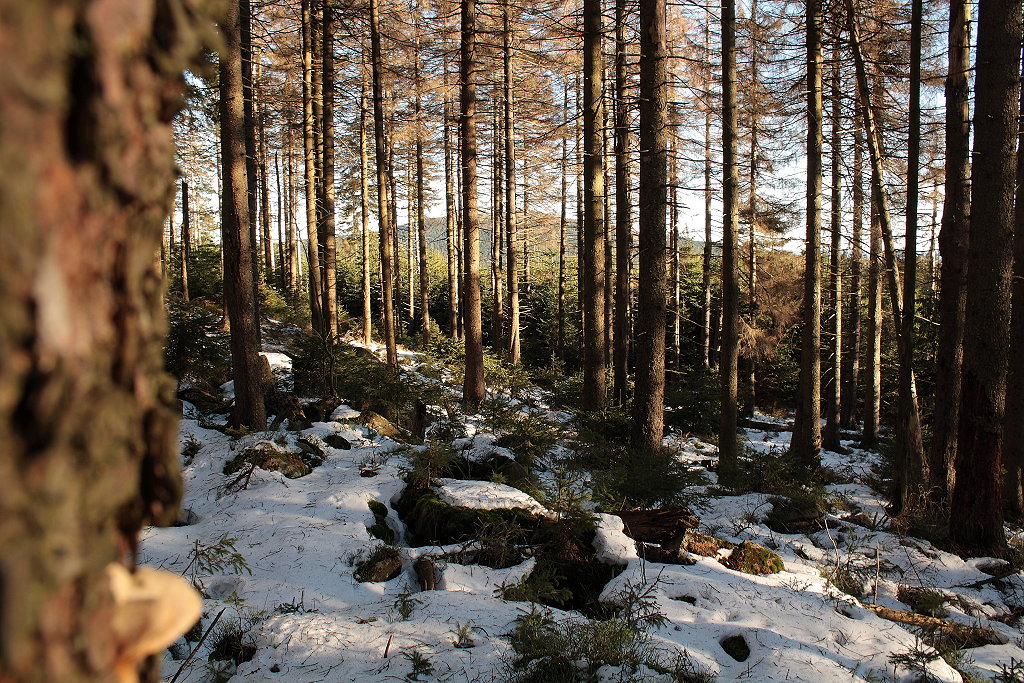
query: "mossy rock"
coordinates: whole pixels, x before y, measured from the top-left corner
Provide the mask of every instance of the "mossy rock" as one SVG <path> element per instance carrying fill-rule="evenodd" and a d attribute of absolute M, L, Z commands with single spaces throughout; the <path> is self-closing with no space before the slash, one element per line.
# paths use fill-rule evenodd
<path fill-rule="evenodd" d="M 530 531 L 537 527 L 538 518 L 531 513 L 519 508 L 489 510 L 475 509 L 451 505 L 441 501 L 433 491 L 408 489 L 399 503 L 399 511 L 411 534 L 415 545 L 445 545 L 473 538 L 482 526 L 503 521 Z"/>
<path fill-rule="evenodd" d="M 386 521 L 389 514 L 389 509 L 387 505 L 377 500 L 372 499 L 368 501 L 368 507 L 373 514 L 375 520 L 374 524 L 368 527 L 368 531 L 370 535 L 387 543 L 394 543 L 395 533 L 388 525 Z"/>
<path fill-rule="evenodd" d="M 298 454 L 290 452 L 279 451 L 268 443 L 261 443 L 245 450 L 226 464 L 223 470 L 223 474 L 230 475 L 242 470 L 251 464 L 264 470 L 281 472 L 287 478 L 298 478 L 309 474 L 312 470 L 312 466 Z"/>
<path fill-rule="evenodd" d="M 784 563 L 778 554 L 755 543 L 746 541 L 733 549 L 729 557 L 721 560 L 722 564 L 731 569 L 749 574 L 762 575 L 778 573 L 785 570 Z"/>
<path fill-rule="evenodd" d="M 364 561 L 359 563 L 354 573 L 356 580 L 360 582 L 384 582 L 395 578 L 401 571 L 403 562 L 402 557 L 397 549 L 386 545 L 377 547 Z"/>
<path fill-rule="evenodd" d="M 731 549 L 736 547 L 735 544 L 692 530 L 686 530 L 682 546 L 685 551 L 705 557 L 716 557 L 720 549 Z"/>
<path fill-rule="evenodd" d="M 359 424 L 365 426 L 383 436 L 390 438 L 401 438 L 404 432 L 387 419 L 378 413 L 371 410 L 366 410 L 360 414 L 356 421 Z"/>
<path fill-rule="evenodd" d="M 824 496 L 815 491 L 798 491 L 791 494 L 787 497 L 771 497 L 772 508 L 765 519 L 765 525 L 775 532 L 787 534 L 814 533 L 824 528 L 822 518 L 826 510 Z"/>

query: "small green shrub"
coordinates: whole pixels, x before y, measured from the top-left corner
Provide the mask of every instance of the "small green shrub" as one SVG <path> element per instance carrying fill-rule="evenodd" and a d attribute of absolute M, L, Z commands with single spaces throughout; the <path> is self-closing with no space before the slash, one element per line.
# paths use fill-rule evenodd
<path fill-rule="evenodd" d="M 665 424 L 685 433 L 706 436 L 718 435 L 721 393 L 718 375 L 702 365 L 687 372 L 672 373 L 673 381 L 667 384 L 665 392 Z"/>
<path fill-rule="evenodd" d="M 600 681 L 598 670 L 607 665 L 621 667 L 623 675 L 630 676 L 629 680 L 644 680 L 667 675 L 672 680 L 687 683 L 703 683 L 715 680 L 714 676 L 698 666 L 684 653 L 656 647 L 647 633 L 615 618 L 603 621 L 580 619 L 555 620 L 550 612 L 533 605 L 530 610 L 516 619 L 515 626 L 509 637 L 514 654 L 505 661 L 505 672 L 508 680 L 514 683 L 548 683 L 554 681 L 571 683 Z"/>
<path fill-rule="evenodd" d="M 518 461 L 527 468 L 532 468 L 538 460 L 546 458 L 557 444 L 562 436 L 558 425 L 549 420 L 542 411 L 531 411 L 525 415 L 520 414 L 512 427 L 495 441 L 495 445 L 510 449 L 515 455 Z"/>
<path fill-rule="evenodd" d="M 236 574 L 247 573 L 252 576 L 252 571 L 245 557 L 237 551 L 235 545 L 238 539 L 225 533 L 215 542 L 208 544 L 202 543 L 199 539 L 195 540 L 189 555 L 190 559 L 181 575 L 188 575 L 192 584 L 198 589 L 202 591 L 202 581 L 199 573 L 208 574 L 220 573 L 229 570 Z"/>
<path fill-rule="evenodd" d="M 180 380 L 188 382 L 207 391 L 219 393 L 219 386 L 229 379 L 230 357 L 226 335 L 221 328 L 221 317 L 218 310 L 205 301 L 183 301 L 177 298 L 168 298 L 168 310 L 169 328 L 164 354 L 165 369 Z"/>
<path fill-rule="evenodd" d="M 691 470 L 687 464 L 679 460 L 675 451 L 668 448 L 660 448 L 652 451 L 623 448 L 607 469 L 592 470 L 594 481 L 594 498 L 610 509 L 637 509 L 680 504 L 692 505 L 702 497 L 693 488 L 707 483 L 707 479 L 701 470 Z"/>

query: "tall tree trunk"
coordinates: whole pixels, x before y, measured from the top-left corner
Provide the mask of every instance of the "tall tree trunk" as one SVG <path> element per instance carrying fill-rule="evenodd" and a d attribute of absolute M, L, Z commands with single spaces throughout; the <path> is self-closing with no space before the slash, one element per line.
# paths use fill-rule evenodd
<path fill-rule="evenodd" d="M 287 150 L 286 163 L 287 192 L 286 197 L 287 206 L 286 215 L 286 249 L 288 268 L 288 280 L 287 289 L 291 301 L 295 301 L 300 289 L 299 283 L 301 275 L 301 261 L 299 252 L 296 243 L 295 204 L 295 189 L 293 165 L 292 129 L 288 126 L 286 137 L 286 146 Z"/>
<path fill-rule="evenodd" d="M 877 194 L 879 226 L 881 230 L 887 268 L 890 299 L 894 325 L 897 331 L 897 344 L 903 349 L 903 322 L 899 268 L 896 260 L 889 208 L 883 184 L 881 137 L 873 110 L 865 63 L 860 45 L 859 22 L 855 0 L 847 0 L 847 19 L 858 82 L 858 89 L 872 171 L 873 194 Z M 909 389 L 902 394 L 897 425 L 897 470 L 899 496 L 895 503 L 897 511 L 901 508 L 909 482 L 917 489 L 927 475 L 927 462 L 924 455 L 913 370 L 912 365 L 906 368 L 910 373 Z M 907 324 L 913 325 L 913 312 Z"/>
<path fill-rule="evenodd" d="M 823 374 L 823 391 L 825 403 L 825 425 L 822 436 L 822 444 L 825 449 L 836 452 L 841 451 L 839 432 L 842 373 L 842 284 L 840 268 L 841 234 L 841 175 L 840 171 L 841 155 L 841 112 L 839 78 L 839 50 L 833 50 L 833 67 L 830 94 L 831 106 L 830 137 L 831 167 L 830 244 L 829 261 L 828 305 L 829 327 L 827 356 Z"/>
<path fill-rule="evenodd" d="M 677 370 L 681 367 L 681 293 L 680 270 L 679 220 L 677 184 L 678 172 L 676 156 L 674 149 L 670 151 L 669 172 L 669 251 L 670 255 L 669 272 L 669 338 L 671 342 L 670 353 L 667 353 L 667 366 Z"/>
<path fill-rule="evenodd" d="M 360 163 L 361 251 L 362 332 L 362 342 L 368 345 L 372 340 L 371 278 L 370 265 L 369 204 L 369 177 L 370 173 L 367 130 L 369 113 L 367 103 L 370 98 L 369 74 L 365 62 L 365 45 L 363 51 L 364 58 L 360 68 L 361 80 L 359 141 Z"/>
<path fill-rule="evenodd" d="M 556 348 L 557 357 L 560 361 L 565 362 L 565 317 L 566 276 L 567 202 L 568 167 L 568 144 L 567 133 L 569 110 L 568 84 L 566 82 L 563 86 L 563 126 L 561 160 L 561 181 L 559 235 L 558 260 L 558 284 Z"/>
<path fill-rule="evenodd" d="M 500 102 L 495 100 L 492 121 L 492 193 L 491 220 L 492 228 L 490 261 L 491 269 L 492 321 L 491 344 L 494 349 L 499 352 L 504 350 L 504 328 L 505 318 L 503 288 L 504 284 L 502 269 L 504 237 L 504 172 L 502 136 L 503 126 Z"/>
<path fill-rule="evenodd" d="M 602 200 L 604 193 L 602 134 L 603 112 L 603 100 L 601 90 L 602 70 L 602 0 L 583 0 L 583 78 L 584 208 L 583 342 L 584 346 L 582 407 L 586 410 L 602 410 L 606 400 L 605 316 L 605 232 L 603 222 Z"/>
<path fill-rule="evenodd" d="M 704 212 L 705 224 L 702 260 L 702 282 L 701 321 L 699 333 L 699 345 L 704 366 L 710 369 L 712 352 L 711 341 L 712 313 L 712 257 L 713 253 L 712 230 L 712 201 L 711 170 L 712 164 L 711 133 L 712 108 L 708 102 L 704 108 Z M 704 34 L 704 53 L 710 61 L 710 30 L 711 20 L 710 9 L 707 9 Z M 710 86 L 711 79 L 707 78 L 706 83 Z"/>
<path fill-rule="evenodd" d="M 277 242 L 278 246 L 276 256 L 279 272 L 279 277 L 276 283 L 282 293 L 286 295 L 289 291 L 289 285 L 288 266 L 285 255 L 284 227 L 285 217 L 285 199 L 283 191 L 283 172 L 278 151 L 274 151 L 274 172 L 276 187 Z"/>
<path fill-rule="evenodd" d="M 186 90 L 182 71 L 200 67 L 199 49 L 213 41 L 214 5 L 197 5 L 171 22 L 167 3 L 139 0 L 65 2 L 4 2 L 0 81 L 0 160 L 6 180 L 0 185 L 0 356 L 0 437 L 3 441 L 0 552 L 0 680 L 30 683 L 65 681 L 80 683 L 133 679 L 141 656 L 128 655 L 152 623 L 123 625 L 128 614 L 113 600 L 111 575 L 122 568 L 144 524 L 169 524 L 174 520 L 181 495 L 172 381 L 162 370 L 161 345 L 165 320 L 154 256 L 174 191 L 174 146 L 170 124 Z M 141 621 L 185 607 L 166 591 L 150 596 Z"/>
<path fill-rule="evenodd" d="M 459 312 L 459 288 L 458 283 L 460 270 L 458 252 L 457 215 L 458 211 L 453 164 L 454 151 L 451 144 L 451 115 L 448 94 L 447 63 L 445 63 L 444 80 L 443 131 L 446 217 L 446 236 L 449 302 L 449 326 L 451 337 L 459 338 L 460 317 Z"/>
<path fill-rule="evenodd" d="M 406 278 L 406 282 L 409 286 L 409 329 L 411 335 L 416 317 L 416 280 L 413 265 L 416 260 L 416 247 L 415 243 L 416 230 L 414 226 L 416 219 L 416 184 L 413 170 L 416 165 L 416 144 L 415 139 L 410 146 L 409 159 L 406 164 Z"/>
<path fill-rule="evenodd" d="M 464 251 L 465 266 L 463 293 L 466 359 L 462 401 L 468 410 L 478 409 L 485 396 L 482 335 L 478 209 L 477 186 L 476 97 L 477 64 L 476 47 L 476 0 L 461 0 L 461 30 L 460 63 L 461 164 L 462 168 Z"/>
<path fill-rule="evenodd" d="M 322 56 L 322 89 L 322 166 L 323 170 L 322 191 L 323 215 L 319 227 L 319 240 L 322 246 L 323 260 L 323 276 L 322 289 L 324 325 L 328 334 L 333 337 L 338 334 L 338 316 L 336 260 L 335 175 L 335 144 L 334 99 L 335 86 L 333 13 L 330 0 L 322 0 L 321 42 Z"/>
<path fill-rule="evenodd" d="M 256 263 L 250 241 L 252 237 L 246 154 L 246 125 L 243 80 L 243 61 L 241 19 L 249 0 L 234 1 L 222 29 L 225 45 L 220 60 L 220 103 L 221 151 L 224 180 L 222 206 L 225 298 L 230 326 L 230 347 L 235 396 L 232 424 L 262 430 L 266 428 L 266 414 L 263 400 L 262 365 L 259 353 L 258 328 L 258 304 L 254 291 Z"/>
<path fill-rule="evenodd" d="M 1007 549 L 1003 527 L 1001 473 L 1010 316 L 1012 251 L 1005 246 L 1012 244 L 1014 224 L 1013 205 L 1016 170 L 1016 142 L 1022 30 L 1022 10 L 1020 0 L 993 0 L 979 6 L 977 56 L 976 99 L 972 177 L 973 195 L 968 258 L 971 276 L 967 281 L 963 373 L 955 479 L 951 505 L 950 540 L 970 555 L 999 556 Z"/>
<path fill-rule="evenodd" d="M 750 95 L 751 107 L 748 184 L 749 241 L 747 246 L 748 292 L 748 307 L 749 325 L 755 332 L 758 323 L 757 286 L 757 225 L 758 221 L 757 200 L 759 133 L 760 120 L 758 42 L 756 32 L 757 0 L 752 0 L 750 12 Z M 753 415 L 756 405 L 757 375 L 757 353 L 752 349 L 746 364 L 746 379 L 750 389 L 745 395 L 744 414 Z"/>
<path fill-rule="evenodd" d="M 415 38 L 415 64 L 414 68 L 415 82 L 414 108 L 416 129 L 415 148 L 416 172 L 416 218 L 418 242 L 418 267 L 422 341 L 425 347 L 430 342 L 429 283 L 427 267 L 427 237 L 425 213 L 425 176 L 423 142 L 423 133 L 421 117 L 421 81 L 419 61 L 419 52 L 420 38 L 418 32 Z"/>
<path fill-rule="evenodd" d="M 861 139 L 860 118 L 854 115 L 854 146 L 852 192 L 852 239 L 850 257 L 850 285 L 847 323 L 845 327 L 844 347 L 842 353 L 841 392 L 840 407 L 841 405 L 840 427 L 852 430 L 857 415 L 860 348 L 861 344 L 861 290 L 863 219 L 863 156 Z"/>
<path fill-rule="evenodd" d="M 881 185 L 872 178 L 870 185 L 870 224 L 868 278 L 868 346 L 865 356 L 867 378 L 865 382 L 866 390 L 861 446 L 866 447 L 874 446 L 878 441 L 881 406 L 881 347 L 883 322 L 882 301 L 883 296 L 881 276 L 882 254 L 878 191 Z M 876 175 L 873 168 L 871 174 Z"/>
<path fill-rule="evenodd" d="M 244 102 L 243 113 L 244 146 L 245 150 L 244 161 L 247 177 L 247 198 L 249 210 L 249 244 L 253 271 L 252 288 L 254 301 L 259 302 L 259 286 L 258 215 L 257 190 L 258 186 L 255 108 L 255 93 L 253 75 L 254 61 L 253 56 L 251 22 L 251 0 L 246 0 L 240 4 L 240 36 L 242 93 Z M 257 344 L 262 334 L 257 316 L 256 332 Z"/>
<path fill-rule="evenodd" d="M 937 343 L 935 400 L 930 457 L 931 490 L 936 498 L 945 499 L 952 492 L 957 445 L 956 438 L 959 417 L 966 293 L 967 249 L 970 217 L 969 182 L 970 173 L 969 138 L 970 3 L 966 0 L 951 0 L 948 35 L 948 71 L 945 84 L 945 148 L 946 156 L 943 213 L 939 235 L 940 269 L 939 325 Z"/>
<path fill-rule="evenodd" d="M 928 481 L 928 463 L 925 457 L 916 401 L 914 373 L 914 325 L 916 313 L 917 237 L 918 220 L 921 119 L 920 88 L 921 74 L 922 0 L 912 0 L 910 71 L 910 100 L 909 104 L 906 224 L 904 257 L 905 261 L 902 300 L 902 325 L 898 339 L 899 360 L 898 413 L 896 434 L 897 452 L 903 458 L 902 466 L 897 468 L 898 499 L 895 503 L 895 511 L 906 509 L 912 502 L 912 497 L 919 497 Z"/>
<path fill-rule="evenodd" d="M 1014 230 L 1014 255 L 1009 358 L 1004 427 L 1004 468 L 1006 472 L 1006 482 L 1004 499 L 1007 509 L 1018 515 L 1024 511 L 1024 492 L 1022 488 L 1022 472 L 1024 468 L 1024 128 L 1018 133 L 1017 154 L 1017 187 L 1015 201 Z M 1020 96 L 1020 112 L 1024 117 L 1024 88 Z"/>
<path fill-rule="evenodd" d="M 636 328 L 637 363 L 631 444 L 636 449 L 654 450 L 662 446 L 664 411 L 666 296 L 665 248 L 668 122 L 667 117 L 667 71 L 666 0 L 640 0 L 640 114 L 639 259 L 638 308 Z"/>
<path fill-rule="evenodd" d="M 505 187 L 504 217 L 507 246 L 507 284 L 509 308 L 508 315 L 508 333 L 506 341 L 506 348 L 509 362 L 517 365 L 520 361 L 520 312 L 518 268 L 519 270 L 516 225 L 516 182 L 514 132 L 514 110 L 512 81 L 513 67 L 512 42 L 512 27 L 510 22 L 508 1 L 502 3 L 503 39 L 503 66 L 504 136 Z"/>
<path fill-rule="evenodd" d="M 260 106 L 260 113 L 257 120 L 258 154 L 258 172 L 261 204 L 260 217 L 261 239 L 263 251 L 263 265 L 264 281 L 268 286 L 273 282 L 274 272 L 273 245 L 271 230 L 271 218 L 268 169 L 268 155 L 266 135 L 266 115 L 265 106 L 261 99 Z"/>
<path fill-rule="evenodd" d="M 190 221 L 189 190 L 187 179 L 181 178 L 181 199 L 182 213 L 180 255 L 180 274 L 182 298 L 185 302 L 190 300 L 188 266 L 191 256 Z"/>
<path fill-rule="evenodd" d="M 316 235 L 318 216 L 317 206 L 318 188 L 317 172 L 314 100 L 314 75 L 311 0 L 301 0 L 302 32 L 303 86 L 302 92 L 303 106 L 304 184 L 306 203 L 308 286 L 312 325 L 314 330 L 322 335 L 325 331 L 324 325 L 319 258 Z"/>
<path fill-rule="evenodd" d="M 379 18 L 379 0 L 370 0 L 371 70 L 376 166 L 378 206 L 379 243 L 382 279 L 384 334 L 387 363 L 396 369 L 398 365 L 395 332 L 395 323 L 393 298 L 394 282 L 391 235 L 392 231 L 392 215 L 389 207 L 388 162 L 384 133 L 384 99 L 382 79 L 382 63 Z"/>
<path fill-rule="evenodd" d="M 819 0 L 807 0 L 806 36 L 808 96 L 807 107 L 807 179 L 806 202 L 806 241 L 803 306 L 803 327 L 799 384 L 791 450 L 796 458 L 810 469 L 819 462 L 821 445 L 820 402 L 821 265 L 820 261 L 822 172 L 821 164 L 822 148 L 821 4 Z"/>
<path fill-rule="evenodd" d="M 737 257 L 737 237 L 739 217 L 738 192 L 736 84 L 736 9 L 734 0 L 722 0 L 722 15 L 723 159 L 724 175 L 723 200 L 722 293 L 723 320 L 721 330 L 721 351 L 719 371 L 720 384 L 719 467 L 718 473 L 720 482 L 726 486 L 734 485 L 738 472 L 738 447 L 736 435 L 738 414 L 737 396 L 738 380 L 739 283 Z M 809 147 L 809 156 L 814 149 Z"/>

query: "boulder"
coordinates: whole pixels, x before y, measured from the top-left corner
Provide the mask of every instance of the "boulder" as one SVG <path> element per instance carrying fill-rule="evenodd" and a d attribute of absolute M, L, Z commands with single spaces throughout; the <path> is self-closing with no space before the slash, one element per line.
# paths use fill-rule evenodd
<path fill-rule="evenodd" d="M 719 561 L 730 569 L 750 574 L 761 575 L 777 573 L 785 569 L 783 561 L 777 553 L 752 542 L 746 541 L 734 548 L 730 556 Z"/>
<path fill-rule="evenodd" d="M 324 438 L 324 442 L 329 446 L 336 449 L 349 450 L 352 448 L 352 444 L 344 437 L 339 434 L 330 434 Z"/>
<path fill-rule="evenodd" d="M 383 582 L 393 579 L 402 571 L 402 557 L 398 550 L 389 546 L 380 546 L 369 555 L 369 557 L 358 565 L 354 573 L 356 580 L 360 582 Z"/>
<path fill-rule="evenodd" d="M 370 410 L 363 411 L 357 420 L 358 424 L 365 426 L 383 436 L 390 438 L 399 438 L 402 434 L 401 430 L 388 420 L 379 414 Z"/>

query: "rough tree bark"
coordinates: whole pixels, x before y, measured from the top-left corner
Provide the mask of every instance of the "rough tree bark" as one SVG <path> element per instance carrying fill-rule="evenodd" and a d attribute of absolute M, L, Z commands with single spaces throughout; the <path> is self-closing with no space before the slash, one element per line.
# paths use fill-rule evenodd
<path fill-rule="evenodd" d="M 627 15 L 626 0 L 615 0 L 615 111 L 614 134 L 615 176 L 615 265 L 613 377 L 613 401 L 618 405 L 623 405 L 628 397 L 628 366 L 631 331 L 630 318 L 630 256 L 632 248 L 632 213 L 631 209 L 629 152 L 630 132 L 626 95 L 627 81 L 626 29 Z"/>
<path fill-rule="evenodd" d="M 258 302 L 254 293 L 257 263 L 251 243 L 253 217 L 250 213 L 246 156 L 246 134 L 242 58 L 242 36 L 238 16 L 243 14 L 248 0 L 232 0 L 228 16 L 221 28 L 225 46 L 220 55 L 220 107 L 221 153 L 223 176 L 222 205 L 222 233 L 224 256 L 224 278 L 225 300 L 230 327 L 230 346 L 235 398 L 232 422 L 235 426 L 245 426 L 261 430 L 266 428 L 266 414 L 263 397 L 262 365 L 259 353 L 259 325 Z M 235 4 L 242 5 L 242 12 L 235 11 Z"/>
<path fill-rule="evenodd" d="M 359 142 L 360 158 L 361 251 L 362 331 L 362 340 L 364 344 L 370 344 L 372 337 L 371 278 L 370 268 L 369 202 L 369 177 L 370 173 L 367 130 L 369 114 L 367 102 L 370 98 L 369 92 L 370 88 L 369 75 L 365 58 L 365 44 L 362 51 L 364 56 L 360 71 L 361 77 Z"/>
<path fill-rule="evenodd" d="M 604 193 L 604 156 L 602 147 L 603 99 L 601 94 L 602 68 L 602 13 L 601 0 L 584 0 L 583 9 L 583 154 L 584 158 L 583 181 L 584 220 L 583 225 L 583 343 L 584 347 L 582 407 L 586 410 L 599 410 L 604 407 L 606 395 L 605 318 L 605 234 L 602 201 Z"/>
<path fill-rule="evenodd" d="M 330 0 L 322 0 L 321 31 L 322 68 L 321 107 L 322 176 L 321 187 L 322 216 L 318 226 L 318 237 L 323 254 L 322 273 L 322 297 L 324 329 L 331 338 L 338 335 L 338 314 L 336 268 L 337 250 L 336 246 L 335 187 L 335 146 L 334 95 L 335 89 L 333 12 Z"/>
<path fill-rule="evenodd" d="M 840 269 L 841 229 L 841 175 L 840 171 L 841 155 L 841 117 L 838 50 L 833 53 L 833 68 L 830 91 L 831 109 L 830 133 L 831 173 L 830 236 L 828 297 L 829 330 L 826 363 L 823 374 L 823 388 L 826 421 L 822 436 L 823 447 L 832 451 L 841 451 L 839 435 L 840 397 L 842 362 L 842 283 Z"/>
<path fill-rule="evenodd" d="M 863 217 L 863 158 L 859 117 L 854 115 L 853 146 L 854 151 L 852 181 L 852 235 L 850 257 L 850 285 L 848 299 L 848 318 L 845 327 L 844 347 L 842 353 L 841 392 L 840 403 L 841 407 L 840 426 L 846 429 L 852 429 L 857 415 L 861 336 L 861 292 Z"/>
<path fill-rule="evenodd" d="M 398 366 L 395 332 L 395 322 L 393 296 L 394 281 L 391 236 L 392 230 L 392 215 L 389 204 L 388 161 L 384 133 L 384 99 L 382 79 L 382 63 L 378 0 L 370 0 L 371 70 L 375 148 L 378 206 L 378 239 L 380 251 L 384 329 L 387 363 L 394 368 Z"/>
<path fill-rule="evenodd" d="M 945 84 L 945 131 L 946 165 L 943 211 L 939 235 L 940 265 L 939 329 L 937 343 L 935 400 L 930 458 L 931 489 L 935 498 L 946 499 L 952 490 L 956 452 L 956 435 L 959 416 L 966 290 L 965 286 L 967 245 L 970 218 L 969 179 L 970 175 L 969 136 L 970 3 L 966 0 L 951 0 L 948 36 L 948 71 Z"/>
<path fill-rule="evenodd" d="M 1018 133 L 1017 154 L 1017 188 L 1015 200 L 1014 233 L 1014 256 L 1009 357 L 1004 428 L 1005 503 L 1008 510 L 1019 515 L 1024 509 L 1024 491 L 1022 485 L 1024 466 L 1024 128 Z M 1022 88 L 1020 99 L 1020 111 L 1024 116 L 1024 88 Z"/>
<path fill-rule="evenodd" d="M 480 271 L 480 244 L 477 189 L 476 84 L 478 66 L 476 52 L 476 0 L 461 0 L 460 93 L 461 135 L 462 199 L 465 268 L 463 289 L 466 365 L 463 387 L 463 403 L 469 409 L 478 409 L 485 396 L 483 358 Z"/>
<path fill-rule="evenodd" d="M 821 265 L 820 259 L 822 172 L 821 158 L 822 152 L 821 4 L 819 0 L 807 0 L 806 36 L 808 96 L 807 107 L 807 157 L 806 230 L 803 314 L 803 327 L 799 384 L 791 450 L 797 459 L 811 469 L 816 465 L 820 456 L 821 438 L 820 413 L 820 361 Z"/>
<path fill-rule="evenodd" d="M 0 436 L 2 440 L 0 518 L 0 632 L 0 680 L 30 683 L 112 681 L 116 670 L 133 671 L 136 661 L 121 661 L 119 652 L 136 634 L 117 633 L 107 567 L 133 549 L 143 524 L 173 522 L 180 496 L 173 383 L 162 371 L 162 283 L 154 257 L 174 190 L 174 149 L 170 124 L 184 90 L 183 69 L 199 67 L 199 49 L 215 40 L 212 29 L 220 3 L 193 5 L 187 13 L 177 1 L 129 0 L 69 3 L 41 0 L 34 2 L 2 1 L 3 38 L 0 42 L 0 165 L 6 172 L 0 187 L 0 328 Z"/>
<path fill-rule="evenodd" d="M 721 20 L 722 30 L 722 53 L 723 117 L 722 121 L 724 178 L 723 191 L 722 301 L 723 317 L 721 332 L 721 352 L 719 369 L 720 391 L 719 453 L 719 479 L 726 487 L 734 484 L 738 472 L 738 447 L 736 433 L 738 414 L 737 394 L 738 390 L 739 310 L 739 276 L 737 263 L 739 210 L 738 188 L 736 91 L 737 87 L 736 52 L 736 11 L 735 0 L 723 0 Z"/>
<path fill-rule="evenodd" d="M 667 71 L 666 0 L 640 0 L 640 116 L 639 257 L 638 310 L 636 324 L 637 359 L 631 444 L 635 449 L 652 450 L 660 448 L 663 436 L 664 415 L 666 301 L 666 278 L 667 146 L 668 128 L 667 105 Z"/>
<path fill-rule="evenodd" d="M 180 256 L 180 269 L 181 293 L 183 301 L 189 301 L 190 297 L 189 290 L 189 284 L 188 265 L 191 258 L 190 213 L 188 180 L 182 177 L 181 182 L 181 198 L 182 214 Z"/>
<path fill-rule="evenodd" d="M 314 330 L 320 333 L 324 332 L 322 297 L 319 257 L 316 234 L 317 216 L 317 174 L 313 83 L 314 77 L 311 0 L 302 0 L 301 5 L 303 80 L 302 94 L 303 106 L 304 184 L 306 207 L 308 287 L 312 325 Z"/>
<path fill-rule="evenodd" d="M 516 222 L 516 171 L 515 166 L 516 160 L 514 138 L 514 109 L 512 79 L 513 75 L 512 30 L 509 14 L 509 5 L 507 0 L 502 4 L 502 39 L 504 126 L 503 134 L 504 154 L 504 223 L 507 246 L 507 259 L 506 263 L 508 302 L 508 330 L 506 340 L 506 348 L 509 362 L 517 365 L 520 361 L 520 312 L 518 268 L 519 270 Z"/>
<path fill-rule="evenodd" d="M 1020 0 L 991 0 L 979 7 L 977 55 L 976 101 L 972 171 L 973 195 L 968 257 L 971 276 L 967 281 L 964 350 L 955 480 L 951 502 L 950 539 L 969 555 L 997 556 L 1005 552 L 1001 482 L 1004 412 L 1009 338 L 1012 249 L 993 247 L 1012 244 L 1014 223 L 1013 206 L 1016 169 L 1016 143 L 1022 27 L 1022 10 Z"/>

